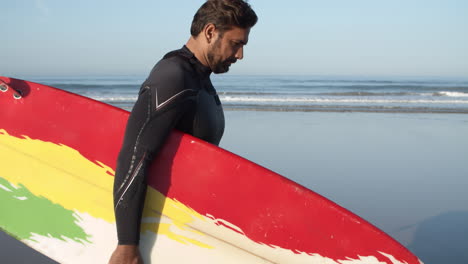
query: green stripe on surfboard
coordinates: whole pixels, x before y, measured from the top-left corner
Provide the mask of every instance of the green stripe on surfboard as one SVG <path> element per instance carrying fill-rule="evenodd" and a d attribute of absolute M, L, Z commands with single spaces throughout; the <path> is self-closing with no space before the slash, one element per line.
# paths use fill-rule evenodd
<path fill-rule="evenodd" d="M 59 239 L 65 241 L 66 238 L 82 243 L 91 241 L 87 240 L 91 237 L 76 223 L 81 219 L 71 210 L 66 209 L 59 204 L 55 204 L 46 198 L 34 195 L 25 187 L 21 185 L 13 187 L 8 181 L 0 177 L 0 212 L 2 212 L 0 218 L 0 227 L 6 232 L 18 239 L 35 241 L 32 238 L 34 234 Z"/>

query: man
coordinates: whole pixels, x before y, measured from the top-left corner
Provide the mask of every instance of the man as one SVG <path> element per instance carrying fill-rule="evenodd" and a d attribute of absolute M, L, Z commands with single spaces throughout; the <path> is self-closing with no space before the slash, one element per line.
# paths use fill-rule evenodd
<path fill-rule="evenodd" d="M 194 17 L 191 28 L 191 37 L 183 48 L 166 54 L 156 65 L 141 87 L 138 99 L 128 120 L 123 144 L 118 159 L 114 187 L 114 202 L 118 239 L 119 243 L 111 258 L 109 263 L 143 263 L 138 248 L 141 218 L 146 190 L 146 173 L 148 166 L 157 154 L 172 129 L 177 129 L 218 146 L 224 131 L 224 116 L 220 100 L 210 80 L 210 74 L 227 72 L 231 64 L 243 58 L 243 47 L 247 44 L 250 30 L 257 23 L 257 16 L 248 4 L 242 0 L 209 0 L 200 7 Z"/>

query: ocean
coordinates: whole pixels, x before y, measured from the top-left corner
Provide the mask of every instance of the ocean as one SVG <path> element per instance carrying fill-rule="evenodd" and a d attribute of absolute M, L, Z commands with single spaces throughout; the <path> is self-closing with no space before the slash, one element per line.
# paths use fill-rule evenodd
<path fill-rule="evenodd" d="M 326 77 L 294 76 L 252 76 L 212 75 L 212 81 L 217 90 L 225 110 L 280 111 L 299 111 L 304 112 L 311 111 L 334 112 L 382 112 L 405 113 L 468 113 L 468 80 L 452 79 L 440 79 L 404 78 L 394 79 Z M 71 77 L 37 78 L 29 79 L 42 83 L 70 91 L 125 109 L 130 110 L 137 98 L 138 89 L 146 77 L 140 76 L 125 76 L 121 77 Z"/>
<path fill-rule="evenodd" d="M 468 129 L 468 80 L 440 78 L 372 78 L 300 76 L 251 76 L 213 75 L 212 79 L 225 109 L 226 127 L 220 146 L 281 174 L 328 198 L 371 222 L 407 247 L 427 264 L 446 263 L 468 263 Z M 145 76 L 83 77 L 59 77 L 23 78 L 77 93 L 130 111 Z M 33 262 L 38 263 L 55 263 L 0 232 L 0 245 L 7 254 L 3 258 L 9 263 Z"/>

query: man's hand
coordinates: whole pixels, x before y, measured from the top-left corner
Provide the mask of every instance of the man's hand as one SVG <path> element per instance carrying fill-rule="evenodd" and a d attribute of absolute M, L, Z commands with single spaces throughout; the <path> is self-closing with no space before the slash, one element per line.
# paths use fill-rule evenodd
<path fill-rule="evenodd" d="M 109 264 L 143 264 L 143 261 L 141 256 L 137 245 L 118 245 L 114 252 L 113 253 L 109 261 Z"/>

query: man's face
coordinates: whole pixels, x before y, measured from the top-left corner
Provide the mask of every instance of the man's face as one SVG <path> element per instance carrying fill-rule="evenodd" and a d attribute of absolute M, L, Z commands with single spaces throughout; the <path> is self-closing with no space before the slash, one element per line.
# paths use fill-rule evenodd
<path fill-rule="evenodd" d="M 247 44 L 250 31 L 250 29 L 244 29 L 236 27 L 231 28 L 233 29 L 226 30 L 221 36 L 218 31 L 215 38 L 212 44 L 208 47 L 207 58 L 208 62 L 211 69 L 214 73 L 224 73 L 228 71 L 231 64 L 243 58 L 243 47 Z"/>

